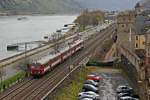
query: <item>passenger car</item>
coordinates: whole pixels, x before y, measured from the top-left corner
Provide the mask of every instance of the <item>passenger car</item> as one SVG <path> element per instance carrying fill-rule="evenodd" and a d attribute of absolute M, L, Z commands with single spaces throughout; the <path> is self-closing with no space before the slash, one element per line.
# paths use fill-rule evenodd
<path fill-rule="evenodd" d="M 119 100 L 139 100 L 139 99 L 128 96 L 123 96 L 125 97 L 120 97 Z"/>
<path fill-rule="evenodd" d="M 121 85 L 119 86 L 118 86 L 116 90 L 118 94 L 119 93 L 133 93 L 133 89 L 130 87 L 125 85 Z"/>
<path fill-rule="evenodd" d="M 83 83 L 86 84 L 90 84 L 96 87 L 98 87 L 99 84 L 97 84 L 99 83 L 92 80 L 87 80 Z"/>
<path fill-rule="evenodd" d="M 92 91 L 96 93 L 98 93 L 98 88 L 92 85 L 88 84 L 84 84 L 83 88 L 83 92 Z"/>
<path fill-rule="evenodd" d="M 88 80 L 92 80 L 98 82 L 100 81 L 101 77 L 96 75 L 87 75 L 86 79 Z"/>
<path fill-rule="evenodd" d="M 78 94 L 78 98 L 79 97 L 83 95 L 93 95 L 98 97 L 99 95 L 96 93 L 92 91 L 88 91 L 86 92 L 82 92 Z"/>

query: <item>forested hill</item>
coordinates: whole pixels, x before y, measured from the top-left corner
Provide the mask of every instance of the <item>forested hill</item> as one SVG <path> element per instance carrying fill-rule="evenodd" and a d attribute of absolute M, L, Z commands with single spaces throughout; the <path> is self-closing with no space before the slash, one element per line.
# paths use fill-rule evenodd
<path fill-rule="evenodd" d="M 80 12 L 82 7 L 80 7 L 80 5 L 76 2 L 73 1 L 75 0 L 0 0 L 0 12 L 7 12 L 13 14 L 17 13 L 15 14 L 31 13 L 53 13 L 51 14 L 58 13 L 75 13 Z"/>
<path fill-rule="evenodd" d="M 79 13 L 85 9 L 87 8 L 89 9 L 98 10 L 96 9 L 105 10 L 120 10 L 129 9 L 133 8 L 136 2 L 140 0 L 132 0 L 132 3 L 131 0 L 0 0 L 0 13 L 6 12 L 14 14 L 38 13 L 59 14 L 70 14 Z M 150 0 L 146 0 L 148 1 Z"/>

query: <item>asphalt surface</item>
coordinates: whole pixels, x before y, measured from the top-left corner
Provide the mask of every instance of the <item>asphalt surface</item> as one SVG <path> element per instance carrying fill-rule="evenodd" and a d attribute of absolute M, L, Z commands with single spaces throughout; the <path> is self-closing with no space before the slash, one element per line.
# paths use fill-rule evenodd
<path fill-rule="evenodd" d="M 122 72 L 117 71 L 119 72 L 114 72 L 110 70 L 112 69 L 107 69 L 110 71 L 105 72 L 101 72 L 100 75 L 102 78 L 102 79 L 99 84 L 99 88 L 100 100 L 117 100 L 116 97 L 116 89 L 118 85 L 128 85 L 128 83 L 121 73 Z"/>

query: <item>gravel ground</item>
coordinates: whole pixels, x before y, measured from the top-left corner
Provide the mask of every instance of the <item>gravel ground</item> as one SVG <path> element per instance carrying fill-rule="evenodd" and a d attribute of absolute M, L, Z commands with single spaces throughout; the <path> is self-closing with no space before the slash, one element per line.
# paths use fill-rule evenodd
<path fill-rule="evenodd" d="M 120 74 L 122 73 L 111 73 L 105 72 L 107 73 L 100 73 L 100 74 L 102 78 L 102 80 L 100 82 L 99 88 L 100 100 L 117 100 L 116 97 L 116 91 L 115 91 L 118 85 L 128 85 L 128 83 L 125 78 Z"/>

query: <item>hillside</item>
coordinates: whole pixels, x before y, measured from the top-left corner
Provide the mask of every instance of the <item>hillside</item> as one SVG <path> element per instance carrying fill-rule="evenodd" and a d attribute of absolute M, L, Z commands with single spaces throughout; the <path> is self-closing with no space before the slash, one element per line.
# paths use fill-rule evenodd
<path fill-rule="evenodd" d="M 104 10 L 122 10 L 129 9 L 133 8 L 135 4 L 138 0 L 119 0 L 0 0 L 0 13 L 7 12 L 5 13 L 16 14 L 23 14 L 38 13 L 42 13 L 46 14 L 48 13 L 55 14 L 55 13 L 59 14 L 78 13 L 82 11 L 87 8 L 97 10 L 97 9 Z"/>
<path fill-rule="evenodd" d="M 74 0 L 77 2 L 84 8 L 95 9 L 93 10 L 97 9 L 96 10 L 98 9 L 105 10 L 123 10 L 132 9 L 134 6 L 139 0 Z"/>
<path fill-rule="evenodd" d="M 75 2 L 72 0 L 0 0 L 0 12 L 6 12 L 14 14 L 31 13 L 75 13 L 80 11 L 81 9 L 81 8 L 77 2 Z"/>

